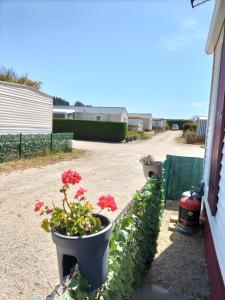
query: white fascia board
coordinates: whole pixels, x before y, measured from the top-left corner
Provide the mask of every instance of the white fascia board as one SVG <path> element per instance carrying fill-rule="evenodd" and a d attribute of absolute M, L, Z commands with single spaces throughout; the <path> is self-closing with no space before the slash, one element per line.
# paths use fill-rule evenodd
<path fill-rule="evenodd" d="M 225 20 L 225 0 L 216 0 L 214 8 L 214 10 L 212 18 L 209 32 L 207 40 L 206 48 L 205 50 L 207 54 L 213 54 L 222 28 Z"/>

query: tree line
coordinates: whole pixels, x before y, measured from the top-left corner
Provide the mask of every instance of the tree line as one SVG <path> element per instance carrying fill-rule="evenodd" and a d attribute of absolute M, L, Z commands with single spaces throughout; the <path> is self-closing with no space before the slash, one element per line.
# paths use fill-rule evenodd
<path fill-rule="evenodd" d="M 11 68 L 7 68 L 3 66 L 0 69 L 0 81 L 4 81 L 12 83 L 21 84 L 29 86 L 39 90 L 41 89 L 42 82 L 40 81 L 33 80 L 28 77 L 28 74 L 20 75 L 16 74 L 16 72 Z M 60 105 L 69 106 L 70 104 L 70 102 L 62 98 L 54 96 L 53 99 L 53 105 Z M 93 105 L 87 105 L 80 101 L 75 101 L 74 106 L 85 107 L 90 107 Z"/>

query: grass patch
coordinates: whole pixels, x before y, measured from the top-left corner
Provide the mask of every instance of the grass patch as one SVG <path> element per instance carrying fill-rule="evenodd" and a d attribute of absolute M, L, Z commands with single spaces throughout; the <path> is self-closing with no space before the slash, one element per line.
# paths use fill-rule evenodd
<path fill-rule="evenodd" d="M 59 161 L 75 159 L 79 158 L 83 155 L 84 155 L 86 151 L 81 149 L 74 149 L 73 151 L 69 152 L 49 153 L 45 155 L 28 158 L 17 159 L 12 161 L 5 162 L 0 164 L 0 173 L 4 172 L 8 173 L 15 170 L 23 170 L 34 167 L 39 167 L 44 166 L 49 164 L 53 164 Z"/>

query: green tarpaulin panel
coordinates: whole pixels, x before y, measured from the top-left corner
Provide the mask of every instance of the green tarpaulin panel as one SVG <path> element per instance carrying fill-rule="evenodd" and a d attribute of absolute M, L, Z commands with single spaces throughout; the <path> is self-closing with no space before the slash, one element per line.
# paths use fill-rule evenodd
<path fill-rule="evenodd" d="M 181 197 L 183 192 L 190 190 L 192 186 L 198 187 L 201 182 L 203 169 L 203 158 L 189 157 L 177 156 L 167 155 L 166 159 L 163 164 L 164 172 L 164 190 L 165 200 L 179 200 Z"/>

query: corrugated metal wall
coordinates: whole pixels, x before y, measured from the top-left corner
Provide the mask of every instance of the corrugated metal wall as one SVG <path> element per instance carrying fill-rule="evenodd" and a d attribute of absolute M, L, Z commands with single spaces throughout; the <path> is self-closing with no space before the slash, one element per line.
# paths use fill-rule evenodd
<path fill-rule="evenodd" d="M 0 134 L 11 133 L 52 133 L 52 109 L 53 101 L 51 97 L 43 93 L 31 88 L 20 85 L 12 84 L 4 82 L 0 82 Z"/>
<path fill-rule="evenodd" d="M 217 257 L 224 282 L 225 284 L 225 233 L 224 235 L 225 229 L 225 169 L 225 145 L 223 151 L 223 158 L 221 164 L 221 176 L 219 186 L 220 187 L 218 197 L 217 212 L 215 216 L 211 216 L 211 211 L 209 207 L 208 200 L 209 178 L 211 161 L 212 145 L 214 128 L 216 107 L 216 103 L 218 91 L 218 82 L 220 69 L 221 53 L 224 30 L 221 32 L 219 40 L 216 47 L 214 55 L 214 59 L 211 90 L 210 105 L 207 134 L 207 139 L 205 161 L 204 175 L 205 189 L 205 193 L 204 200 L 209 222 L 212 234 Z M 224 141 L 225 144 L 225 138 Z"/>
<path fill-rule="evenodd" d="M 197 119 L 197 125 L 196 132 L 199 137 L 204 137 L 206 136 L 207 124 L 207 120 L 203 120 L 199 119 L 198 121 Z"/>

